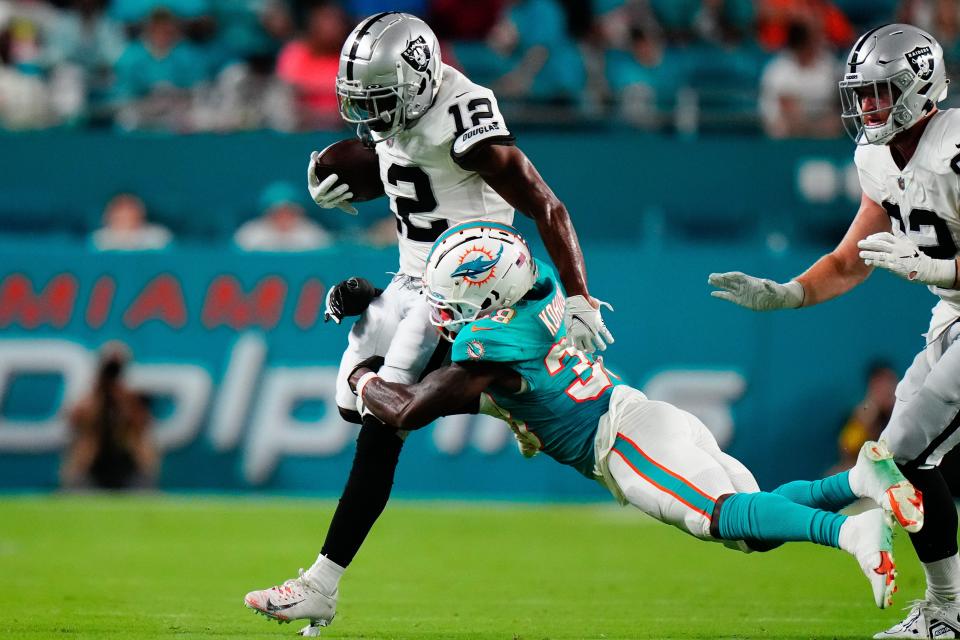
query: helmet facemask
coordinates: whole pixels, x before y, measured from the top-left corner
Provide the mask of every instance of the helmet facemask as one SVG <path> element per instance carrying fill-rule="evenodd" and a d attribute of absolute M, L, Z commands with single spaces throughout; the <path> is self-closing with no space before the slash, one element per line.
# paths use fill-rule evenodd
<path fill-rule="evenodd" d="M 351 81 L 338 77 L 336 85 L 340 114 L 345 122 L 357 125 L 358 133 L 362 136 L 365 129 L 376 132 L 380 141 L 395 136 L 406 127 L 407 103 L 406 95 L 410 87 L 401 83 L 389 86 L 377 86 L 363 87 L 359 80 Z"/>
<path fill-rule="evenodd" d="M 922 114 L 912 114 L 905 100 L 903 88 L 909 86 L 913 80 L 909 72 L 904 71 L 890 78 L 879 80 L 864 80 L 846 79 L 840 82 L 840 87 L 842 111 L 841 118 L 848 135 L 859 145 L 873 144 L 882 145 L 889 143 L 897 134 L 915 124 Z"/>
<path fill-rule="evenodd" d="M 491 306 L 489 298 L 484 301 L 485 307 L 467 300 L 459 299 L 447 299 L 440 294 L 432 291 L 427 291 L 427 300 L 431 310 L 430 321 L 437 329 L 442 337 L 450 342 L 454 341 L 461 328 L 465 325 L 494 310 Z"/>

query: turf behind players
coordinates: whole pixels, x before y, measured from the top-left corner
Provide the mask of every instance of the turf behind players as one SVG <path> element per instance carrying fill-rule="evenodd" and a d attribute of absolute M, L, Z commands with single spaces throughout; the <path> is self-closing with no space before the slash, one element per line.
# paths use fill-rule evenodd
<path fill-rule="evenodd" d="M 960 638 L 960 560 L 957 543 L 957 513 L 951 493 L 938 467 L 944 455 L 960 442 L 960 304 L 957 276 L 957 249 L 960 232 L 960 110 L 938 111 L 936 104 L 946 97 L 947 83 L 941 46 L 927 33 L 907 24 L 892 24 L 872 30 L 859 39 L 848 57 L 847 72 L 840 83 L 844 121 L 858 146 L 855 159 L 863 194 L 859 211 L 839 246 L 789 283 L 781 284 L 735 272 L 710 275 L 709 282 L 720 289 L 710 294 L 757 311 L 815 305 L 846 293 L 867 278 L 873 267 L 882 267 L 908 280 L 926 285 L 941 299 L 934 308 L 924 349 L 919 353 L 897 387 L 897 399 L 890 422 L 881 436 L 905 475 L 923 493 L 927 524 L 910 538 L 926 572 L 927 594 L 903 621 L 875 638 Z"/>
<path fill-rule="evenodd" d="M 400 429 L 419 429 L 441 416 L 457 412 L 466 399 L 487 396 L 526 444 L 579 471 L 585 477 L 602 482 L 622 504 L 629 504 L 700 539 L 721 541 L 741 550 L 767 550 L 787 541 L 809 541 L 851 552 L 870 583 L 877 607 L 890 606 L 895 588 L 890 517 L 880 508 L 850 517 L 834 513 L 860 496 L 874 499 L 890 511 L 894 496 L 914 498 L 917 507 L 907 515 L 910 528 L 923 527 L 919 498 L 880 444 L 865 444 L 854 470 L 821 480 L 792 482 L 770 493 L 760 491 L 751 473 L 738 461 L 721 451 L 709 430 L 696 417 L 669 404 L 648 400 L 641 392 L 621 383 L 604 365 L 570 344 L 563 321 L 565 294 L 550 266 L 535 260 L 514 228 L 493 222 L 477 221 L 454 226 L 440 237 L 428 257 L 425 285 L 433 323 L 452 344 L 452 364 L 430 373 L 419 384 L 407 385 L 387 381 L 373 370 L 380 363 L 360 363 L 349 380 L 366 410 Z"/>
<path fill-rule="evenodd" d="M 363 179 L 363 193 L 371 192 L 368 182 L 379 180 L 397 219 L 400 257 L 399 275 L 371 302 L 372 286 L 334 289 L 328 299 L 328 315 L 340 320 L 339 308 L 349 307 L 343 297 L 367 296 L 357 303 L 367 309 L 352 329 L 337 379 L 337 405 L 345 419 L 362 424 L 350 475 L 316 563 L 286 587 L 251 592 L 245 599 L 248 606 L 277 619 L 308 618 L 322 626 L 334 617 L 339 579 L 387 503 L 405 434 L 383 428 L 373 416 L 362 418 L 346 378 L 359 361 L 376 354 L 386 359 L 380 373 L 386 379 L 403 383 L 416 382 L 434 356 L 439 340 L 421 291 L 424 262 L 433 242 L 456 222 L 479 216 L 510 224 L 516 209 L 532 217 L 570 295 L 565 306 L 571 340 L 582 350 L 604 349 L 613 339 L 602 320 L 599 302 L 588 293 L 583 257 L 569 214 L 513 140 L 491 90 L 475 84 L 451 66 L 442 63 L 437 39 L 426 23 L 406 13 L 386 12 L 369 17 L 356 27 L 342 48 L 337 84 L 342 118 L 357 126 L 359 136 L 374 146 L 378 162 Z M 350 201 L 355 192 L 334 173 L 321 180 L 317 176 L 318 153 L 313 155 L 307 171 L 312 198 L 321 206 L 356 213 Z M 340 172 L 355 175 L 355 165 Z M 305 597 L 315 592 L 324 597 Z"/>

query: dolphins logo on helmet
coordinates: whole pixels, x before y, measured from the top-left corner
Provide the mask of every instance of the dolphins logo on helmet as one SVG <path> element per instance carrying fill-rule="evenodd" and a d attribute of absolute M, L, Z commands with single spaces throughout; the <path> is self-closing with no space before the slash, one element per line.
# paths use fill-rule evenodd
<path fill-rule="evenodd" d="M 431 308 L 431 321 L 445 339 L 452 341 L 464 325 L 516 304 L 533 286 L 537 278 L 537 266 L 525 241 L 515 228 L 495 221 L 471 220 L 450 228 L 439 237 L 428 254 L 424 276 L 424 284 L 427 301 Z"/>
<path fill-rule="evenodd" d="M 503 245 L 501 245 L 498 252 L 495 256 L 488 250 L 480 246 L 473 246 L 462 255 L 460 264 L 451 274 L 452 278 L 462 277 L 467 281 L 469 286 L 479 286 L 485 283 L 496 275 L 496 266 L 503 254 Z M 477 256 L 468 261 L 467 257 Z"/>

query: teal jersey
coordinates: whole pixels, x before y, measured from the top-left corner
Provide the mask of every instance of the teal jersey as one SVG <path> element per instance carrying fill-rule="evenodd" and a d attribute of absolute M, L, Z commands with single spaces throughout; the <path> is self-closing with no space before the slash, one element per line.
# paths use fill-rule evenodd
<path fill-rule="evenodd" d="M 459 332 L 453 345 L 451 358 L 455 362 L 498 362 L 509 366 L 523 378 L 525 388 L 517 394 L 488 390 L 494 402 L 539 441 L 540 449 L 561 463 L 572 466 L 587 477 L 594 478 L 594 441 L 600 417 L 607 411 L 612 388 L 619 383 L 600 363 L 575 348 L 567 339 L 564 321 L 565 295 L 553 268 L 537 260 L 539 278 L 529 293 L 517 304 L 465 326 Z"/>

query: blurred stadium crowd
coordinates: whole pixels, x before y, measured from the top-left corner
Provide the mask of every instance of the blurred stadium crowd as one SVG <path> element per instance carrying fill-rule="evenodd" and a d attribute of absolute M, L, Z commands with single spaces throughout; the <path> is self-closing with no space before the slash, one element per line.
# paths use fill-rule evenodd
<path fill-rule="evenodd" d="M 944 46 L 949 66 L 960 58 L 960 4 L 954 0 L 471 0 L 351 0 L 319 2 L 308 0 L 0 0 L 0 128 L 106 127 L 184 132 L 266 129 L 289 131 L 341 128 L 333 86 L 341 43 L 358 18 L 384 10 L 408 11 L 426 18 L 443 41 L 445 59 L 496 91 L 511 122 L 544 125 L 625 122 L 640 128 L 685 132 L 708 130 L 760 132 L 776 137 L 821 137 L 838 135 L 836 84 L 844 51 L 864 28 L 892 21 L 910 22 L 932 32 Z"/>

